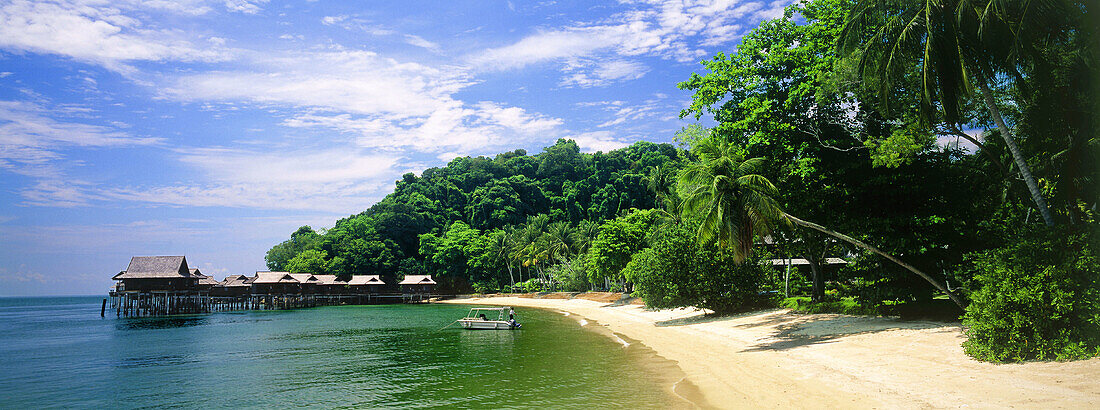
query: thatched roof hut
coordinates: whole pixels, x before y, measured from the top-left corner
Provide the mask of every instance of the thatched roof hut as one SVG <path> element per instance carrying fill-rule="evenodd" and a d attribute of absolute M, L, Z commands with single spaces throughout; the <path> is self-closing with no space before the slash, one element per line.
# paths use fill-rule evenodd
<path fill-rule="evenodd" d="M 141 292 L 156 291 L 184 291 L 193 290 L 198 284 L 200 277 L 191 275 L 191 270 L 188 266 L 184 256 L 138 256 L 132 258 L 127 269 L 113 276 L 112 279 L 123 282 L 119 287 L 119 291 L 137 291 Z"/>
<path fill-rule="evenodd" d="M 436 282 L 432 279 L 430 275 L 406 275 L 399 284 L 401 288 L 402 292 L 415 293 L 430 293 L 436 284 Z"/>
<path fill-rule="evenodd" d="M 402 285 L 436 285 L 437 283 L 432 279 L 430 275 L 406 275 L 399 284 Z"/>
<path fill-rule="evenodd" d="M 252 281 L 252 285 L 263 284 L 299 284 L 298 280 L 292 276 L 289 272 L 258 271 Z"/>
<path fill-rule="evenodd" d="M 381 279 L 379 275 L 353 275 L 351 279 L 348 281 L 348 285 L 354 286 L 371 285 L 383 285 L 385 284 Z"/>
<path fill-rule="evenodd" d="M 199 269 L 195 268 L 191 268 L 189 271 L 191 277 L 199 279 L 196 284 L 200 289 L 204 290 L 208 290 L 214 286 L 221 284 L 212 277 L 202 274 Z"/>
<path fill-rule="evenodd" d="M 131 259 L 127 269 L 114 276 L 112 279 L 116 280 L 133 279 L 167 279 L 190 278 L 190 270 L 187 264 L 184 256 L 136 256 Z"/>
<path fill-rule="evenodd" d="M 250 292 L 252 278 L 244 275 L 229 275 L 212 288 L 212 292 L 220 295 L 239 296 Z"/>

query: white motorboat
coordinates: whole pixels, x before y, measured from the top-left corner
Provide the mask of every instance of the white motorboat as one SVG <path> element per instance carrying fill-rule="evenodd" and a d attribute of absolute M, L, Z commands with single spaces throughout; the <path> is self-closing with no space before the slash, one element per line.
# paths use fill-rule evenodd
<path fill-rule="evenodd" d="M 503 330 L 520 328 L 521 326 L 515 319 L 515 315 L 514 310 L 510 307 L 498 307 L 494 308 L 472 308 L 465 318 L 457 320 L 464 328 L 469 329 L 492 330 Z"/>

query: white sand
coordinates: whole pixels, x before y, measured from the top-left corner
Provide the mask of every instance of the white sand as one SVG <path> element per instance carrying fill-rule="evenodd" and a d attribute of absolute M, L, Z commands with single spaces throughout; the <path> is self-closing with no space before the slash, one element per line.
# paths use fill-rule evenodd
<path fill-rule="evenodd" d="M 1100 359 L 1063 363 L 1032 363 L 999 365 L 975 361 L 964 354 L 960 345 L 964 338 L 959 327 L 937 323 L 823 314 L 803 315 L 780 309 L 729 317 L 705 317 L 701 312 L 685 309 L 649 311 L 638 305 L 615 306 L 583 299 L 538 299 L 507 297 L 451 300 L 447 303 L 501 305 L 555 309 L 586 317 L 589 326 L 604 326 L 614 333 L 652 348 L 657 354 L 676 363 L 705 400 L 704 407 L 733 408 L 936 408 L 953 407 L 1100 408 Z"/>

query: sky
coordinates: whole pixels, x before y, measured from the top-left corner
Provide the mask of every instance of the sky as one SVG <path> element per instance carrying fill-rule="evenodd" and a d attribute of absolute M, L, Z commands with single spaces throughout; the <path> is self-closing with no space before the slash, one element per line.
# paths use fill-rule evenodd
<path fill-rule="evenodd" d="M 131 255 L 185 255 L 190 265 L 217 277 L 265 270 L 263 253 L 301 226 L 329 227 L 339 218 L 361 212 L 388 194 L 402 174 L 442 166 L 457 156 L 490 156 L 521 147 L 533 155 L 560 138 L 574 139 L 585 152 L 608 151 L 639 141 L 666 142 L 689 121 L 677 117 L 692 95 L 675 87 L 715 53 L 732 51 L 741 37 L 763 20 L 778 17 L 790 0 L 450 1 L 86 0 L 0 0 L 0 296 L 106 294 L 111 276 L 126 268 Z"/>

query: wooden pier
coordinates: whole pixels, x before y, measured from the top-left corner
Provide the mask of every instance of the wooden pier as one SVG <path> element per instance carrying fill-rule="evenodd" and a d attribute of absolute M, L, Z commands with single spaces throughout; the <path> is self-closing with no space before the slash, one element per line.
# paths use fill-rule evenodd
<path fill-rule="evenodd" d="M 237 296 L 214 296 L 206 294 L 191 294 L 167 292 L 112 292 L 109 296 L 110 309 L 120 317 L 135 317 L 209 313 L 220 311 L 296 309 L 323 306 L 410 303 L 427 303 L 432 295 L 425 293 L 399 294 L 363 294 L 341 295 L 305 294 L 252 294 Z"/>

